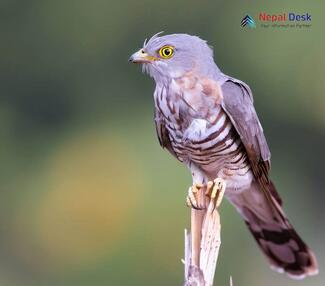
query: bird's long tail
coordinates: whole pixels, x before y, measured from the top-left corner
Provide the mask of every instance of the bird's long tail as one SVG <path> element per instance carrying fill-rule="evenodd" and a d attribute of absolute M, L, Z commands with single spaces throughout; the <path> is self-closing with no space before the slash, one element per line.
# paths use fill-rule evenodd
<path fill-rule="evenodd" d="M 314 275 L 318 273 L 317 261 L 313 253 L 296 232 L 288 220 L 281 206 L 281 200 L 272 183 L 269 184 L 269 192 L 273 206 L 271 206 L 265 195 L 257 183 L 253 183 L 252 188 L 239 194 L 233 195 L 234 194 L 226 195 L 236 208 L 243 218 L 259 246 L 270 262 L 271 268 L 281 272 L 286 272 L 291 278 L 300 279 L 310 275 Z"/>

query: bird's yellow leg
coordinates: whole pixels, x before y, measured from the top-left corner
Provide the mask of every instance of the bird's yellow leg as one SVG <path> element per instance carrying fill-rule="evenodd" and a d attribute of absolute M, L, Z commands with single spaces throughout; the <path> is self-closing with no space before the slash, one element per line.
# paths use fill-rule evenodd
<path fill-rule="evenodd" d="M 186 200 L 186 202 L 187 206 L 191 207 L 195 209 L 203 209 L 204 207 L 205 206 L 201 206 L 198 199 L 198 193 L 200 189 L 204 187 L 204 185 L 199 183 L 195 183 L 189 188 L 188 193 Z"/>
<path fill-rule="evenodd" d="M 207 183 L 206 196 L 210 197 L 210 202 L 208 208 L 208 212 L 212 213 L 214 209 L 219 207 L 223 198 L 226 187 L 226 181 L 221 178 L 217 178 L 213 181 L 210 181 Z"/>
<path fill-rule="evenodd" d="M 187 194 L 186 202 L 188 206 L 198 210 L 205 209 L 207 205 L 202 204 L 202 200 L 199 200 L 199 192 L 202 188 L 206 188 L 205 192 L 205 196 L 209 197 L 210 201 L 208 205 L 208 210 L 211 212 L 220 205 L 223 198 L 226 187 L 226 181 L 221 178 L 216 178 L 215 180 L 211 181 L 210 181 L 205 185 L 198 183 L 192 184 L 194 185 L 190 187 L 188 191 L 188 196 Z"/>

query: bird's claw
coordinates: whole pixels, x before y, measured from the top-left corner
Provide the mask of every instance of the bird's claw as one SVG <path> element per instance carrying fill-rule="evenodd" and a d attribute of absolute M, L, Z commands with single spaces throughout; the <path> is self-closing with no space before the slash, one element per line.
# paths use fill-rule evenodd
<path fill-rule="evenodd" d="M 209 197 L 210 201 L 208 205 L 208 211 L 211 212 L 220 205 L 226 188 L 226 184 L 224 180 L 220 178 L 217 178 L 213 181 L 209 181 L 206 185 L 200 184 L 195 184 L 189 188 L 188 193 L 188 195 L 186 199 L 187 206 L 191 207 L 198 210 L 206 209 L 205 205 L 200 205 L 198 201 L 198 191 L 205 187 L 206 188 L 205 192 L 205 196 Z"/>
<path fill-rule="evenodd" d="M 204 185 L 202 184 L 197 183 L 195 184 L 189 188 L 188 193 L 186 200 L 186 203 L 188 207 L 191 207 L 197 210 L 201 210 L 204 209 L 204 206 L 200 206 L 198 200 L 198 193 L 200 189 L 204 187 Z"/>
<path fill-rule="evenodd" d="M 222 201 L 226 187 L 226 183 L 223 179 L 219 178 L 217 178 L 213 181 L 210 181 L 207 183 L 206 196 L 210 197 L 210 201 L 208 207 L 208 212 L 213 212 L 216 207 L 217 209 L 220 205 Z"/>

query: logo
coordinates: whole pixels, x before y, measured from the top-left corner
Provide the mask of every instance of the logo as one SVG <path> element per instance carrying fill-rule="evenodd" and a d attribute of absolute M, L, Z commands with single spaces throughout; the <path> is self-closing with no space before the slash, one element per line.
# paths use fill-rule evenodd
<path fill-rule="evenodd" d="M 259 19 L 260 21 L 269 22 L 284 22 L 289 21 L 306 22 L 311 21 L 311 14 L 307 13 L 303 14 L 298 14 L 290 12 L 291 13 L 272 14 L 268 14 L 264 12 L 259 14 Z"/>
<path fill-rule="evenodd" d="M 246 26 L 250 28 L 256 28 L 256 25 L 254 20 L 250 15 L 246 15 L 241 21 L 241 26 L 244 27 Z"/>
<path fill-rule="evenodd" d="M 283 13 L 270 14 L 266 12 L 261 12 L 256 15 L 254 15 L 256 22 L 253 17 L 247 14 L 241 21 L 242 28 L 247 27 L 251 29 L 256 28 L 256 24 L 261 28 L 273 28 L 271 29 L 277 28 L 281 29 L 288 28 L 310 28 L 312 25 L 312 15 L 309 13 L 281 12 Z"/>

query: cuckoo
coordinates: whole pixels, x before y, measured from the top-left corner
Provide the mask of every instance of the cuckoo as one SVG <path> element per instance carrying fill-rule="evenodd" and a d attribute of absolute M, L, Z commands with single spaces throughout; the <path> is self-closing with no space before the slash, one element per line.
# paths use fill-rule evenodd
<path fill-rule="evenodd" d="M 316 258 L 313 253 L 293 228 L 282 208 L 282 201 L 269 177 L 270 165 L 270 151 L 253 103 L 252 91 L 246 83 L 225 74 L 219 69 L 214 60 L 212 48 L 202 38 L 185 34 L 162 35 L 158 33 L 144 43 L 142 48 L 131 56 L 129 62 L 142 64 L 143 71 L 148 73 L 154 80 L 156 85 L 154 93 L 155 121 L 157 133 L 161 146 L 167 149 L 171 154 L 188 167 L 192 175 L 193 183 L 188 192 L 187 201 L 191 207 L 199 209 L 204 206 L 196 199 L 197 190 L 205 186 L 207 198 L 215 205 L 216 191 L 225 190 L 224 195 L 235 207 L 245 222 L 260 248 L 268 259 L 271 267 L 279 272 L 285 272 L 291 277 L 297 279 L 316 274 L 318 270 Z"/>

